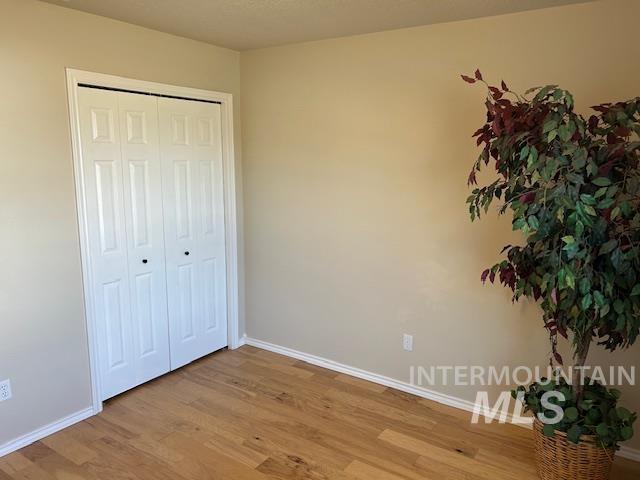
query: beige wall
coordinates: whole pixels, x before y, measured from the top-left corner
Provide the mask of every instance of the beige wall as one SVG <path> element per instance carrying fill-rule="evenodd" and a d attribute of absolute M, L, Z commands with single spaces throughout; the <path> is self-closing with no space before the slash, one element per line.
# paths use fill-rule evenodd
<path fill-rule="evenodd" d="M 0 0 L 0 227 L 0 379 L 11 378 L 14 399 L 0 404 L 0 444 L 90 406 L 90 383 L 82 295 L 80 261 L 64 68 L 70 67 L 154 81 L 234 93 L 239 106 L 239 53 L 229 50 L 30 0 Z M 236 112 L 236 143 L 239 148 L 240 114 Z"/>
<path fill-rule="evenodd" d="M 498 258 L 499 249 L 512 238 L 508 220 L 491 218 L 471 225 L 465 206 L 467 173 L 478 152 L 469 136 L 483 122 L 483 89 L 465 84 L 458 77 L 479 67 L 494 83 L 503 78 L 518 91 L 540 84 L 557 83 L 572 91 L 581 110 L 595 103 L 640 95 L 640 44 L 637 39 L 640 2 L 612 0 L 482 19 L 251 51 L 242 54 L 243 153 L 246 249 L 247 332 L 250 336 L 407 381 L 410 365 L 545 365 L 549 348 L 537 309 L 532 305 L 512 305 L 506 289 L 480 285 L 479 273 Z M 473 401 L 476 389 L 439 385 L 437 390 Z M 640 410 L 640 389 L 626 388 L 624 404 Z M 400 341 L 404 332 L 415 335 L 414 352 L 403 352 Z M 640 345 L 619 358 L 630 364 L 638 364 Z M 640 435 L 632 445 L 640 448 Z"/>

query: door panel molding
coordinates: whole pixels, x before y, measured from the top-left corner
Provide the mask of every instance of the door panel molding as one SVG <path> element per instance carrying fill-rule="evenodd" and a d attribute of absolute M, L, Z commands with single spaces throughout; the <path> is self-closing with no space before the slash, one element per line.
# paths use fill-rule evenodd
<path fill-rule="evenodd" d="M 224 217 L 225 250 L 224 254 L 226 294 L 226 313 L 228 346 L 231 350 L 240 347 L 243 333 L 239 332 L 238 310 L 238 247 L 235 166 L 233 135 L 233 99 L 231 94 L 144 81 L 68 68 L 66 72 L 76 195 L 76 203 L 82 264 L 85 314 L 90 361 L 93 413 L 98 414 L 102 409 L 103 390 L 100 379 L 100 362 L 98 344 L 98 323 L 95 317 L 95 293 L 92 284 L 93 273 L 91 266 L 90 233 L 86 203 L 87 199 L 83 163 L 78 96 L 79 85 L 83 84 L 110 89 L 144 92 L 162 96 L 171 96 L 219 103 L 221 112 L 221 139 L 224 212 L 214 212 Z M 94 116 L 93 135 L 96 142 L 113 143 L 116 119 L 111 113 L 96 111 Z M 132 143 L 146 144 L 148 135 L 143 126 L 144 120 L 132 112 L 127 120 L 127 132 L 122 135 Z M 192 140 L 200 144 L 211 144 L 210 127 L 199 122 L 195 140 L 178 134 L 176 140 L 187 143 Z"/>

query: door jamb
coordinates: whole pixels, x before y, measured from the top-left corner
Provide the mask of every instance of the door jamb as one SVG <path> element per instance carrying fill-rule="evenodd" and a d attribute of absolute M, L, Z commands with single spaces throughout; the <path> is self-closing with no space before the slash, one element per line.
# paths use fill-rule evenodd
<path fill-rule="evenodd" d="M 78 84 L 84 84 L 169 95 L 220 102 L 221 106 L 224 200 L 225 238 L 227 294 L 228 348 L 235 349 L 242 345 L 242 340 L 239 330 L 239 317 L 238 248 L 235 165 L 233 134 L 233 103 L 232 94 L 157 83 L 67 68 L 66 72 L 68 101 L 76 195 L 76 205 L 79 231 L 86 329 L 90 367 L 93 414 L 102 411 L 101 379 L 99 373 L 98 343 L 93 305 L 93 294 L 91 284 L 90 255 L 87 218 L 85 208 L 85 194 L 80 135 L 78 100 Z"/>

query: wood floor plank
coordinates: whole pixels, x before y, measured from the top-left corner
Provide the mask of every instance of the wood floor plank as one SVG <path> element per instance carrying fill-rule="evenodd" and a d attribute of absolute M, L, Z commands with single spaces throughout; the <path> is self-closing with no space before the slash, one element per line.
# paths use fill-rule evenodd
<path fill-rule="evenodd" d="M 386 391 L 387 387 L 383 385 L 377 384 L 351 376 L 344 374 L 340 374 L 335 377 L 335 380 L 351 385 L 357 386 L 366 390 L 378 393 L 382 393 Z"/>
<path fill-rule="evenodd" d="M 241 480 L 264 480 L 266 477 L 258 471 L 238 461 L 233 458 L 202 444 L 179 432 L 176 432 L 163 439 L 163 443 L 203 466 L 211 476 L 211 480 L 224 480 L 228 479 Z"/>
<path fill-rule="evenodd" d="M 84 479 L 99 480 L 98 477 L 93 474 L 83 466 L 81 466 L 56 452 L 43 458 L 38 461 L 38 467 L 57 480 L 73 480 Z M 88 461 L 92 460 L 97 457 L 93 454 Z"/>
<path fill-rule="evenodd" d="M 531 431 L 512 425 L 470 423 L 471 414 L 402 392 L 249 346 L 233 351 L 223 350 L 107 401 L 102 413 L 0 459 L 0 480 L 440 480 L 536 480 Z M 640 476 L 640 464 L 616 458 L 612 480 L 637 480 Z"/>
<path fill-rule="evenodd" d="M 34 464 L 28 459 L 20 452 L 14 452 L 0 458 L 0 470 L 7 474 L 11 474 L 23 469 L 24 469 Z"/>
<path fill-rule="evenodd" d="M 64 431 L 63 431 L 58 434 L 50 436 L 42 440 L 43 443 L 56 452 L 77 465 L 81 465 L 95 457 L 97 453 L 75 439 Z"/>
<path fill-rule="evenodd" d="M 385 430 L 378 438 L 385 441 L 419 454 L 421 459 L 417 462 L 427 464 L 431 459 L 440 462 L 456 467 L 460 468 L 481 478 L 489 480 L 515 480 L 519 478 L 524 478 L 521 472 L 512 472 L 508 471 L 507 465 L 499 467 L 484 463 L 460 453 L 455 453 L 443 448 L 436 447 L 428 443 L 400 433 L 389 430 Z"/>
<path fill-rule="evenodd" d="M 403 477 L 401 477 L 379 468 L 358 460 L 354 460 L 345 470 L 345 472 L 350 474 L 355 477 L 362 480 L 403 480 Z"/>

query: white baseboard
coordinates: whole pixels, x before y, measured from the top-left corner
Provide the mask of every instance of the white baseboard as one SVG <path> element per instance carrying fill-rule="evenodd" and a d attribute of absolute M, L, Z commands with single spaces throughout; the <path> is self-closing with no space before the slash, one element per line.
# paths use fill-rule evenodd
<path fill-rule="evenodd" d="M 19 437 L 0 446 L 0 457 L 1 457 L 31 444 L 43 438 L 59 431 L 81 421 L 94 415 L 95 413 L 93 407 L 88 408 L 80 411 Z"/>
<path fill-rule="evenodd" d="M 618 457 L 619 456 L 633 461 L 640 462 L 640 450 L 624 446 L 621 446 L 617 453 Z"/>
<path fill-rule="evenodd" d="M 243 335 L 243 336 L 239 338 L 235 348 L 234 349 L 238 348 L 246 344 L 247 338 L 246 334 Z"/>
<path fill-rule="evenodd" d="M 304 361 L 308 363 L 369 381 L 446 405 L 473 413 L 475 406 L 474 402 L 413 385 L 409 383 L 364 370 L 321 357 L 245 336 L 242 343 Z M 640 462 L 640 450 L 622 446 L 616 454 L 621 457 Z M 513 423 L 519 427 L 531 428 L 531 424 Z M 511 414 L 507 414 L 507 422 L 510 422 L 512 418 Z"/>

